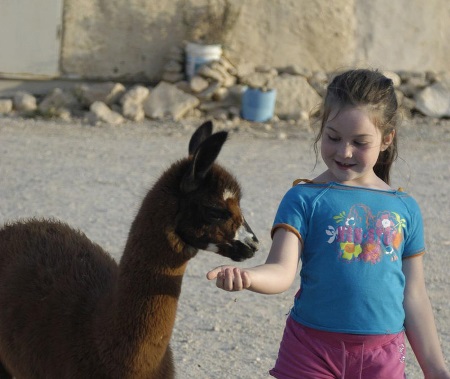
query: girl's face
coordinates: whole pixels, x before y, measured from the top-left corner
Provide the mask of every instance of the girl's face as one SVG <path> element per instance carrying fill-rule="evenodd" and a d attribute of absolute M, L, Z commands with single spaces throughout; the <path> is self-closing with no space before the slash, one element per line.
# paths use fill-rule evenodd
<path fill-rule="evenodd" d="M 380 180 L 376 175 L 373 170 L 378 158 L 380 152 L 386 149 L 392 141 L 394 136 L 394 131 L 383 139 L 379 130 L 370 119 L 368 111 L 363 108 L 349 107 L 338 111 L 331 112 L 329 117 L 324 126 L 321 141 L 321 156 L 328 168 L 327 174 L 329 181 L 334 181 L 345 184 L 363 186 L 372 186 Z"/>

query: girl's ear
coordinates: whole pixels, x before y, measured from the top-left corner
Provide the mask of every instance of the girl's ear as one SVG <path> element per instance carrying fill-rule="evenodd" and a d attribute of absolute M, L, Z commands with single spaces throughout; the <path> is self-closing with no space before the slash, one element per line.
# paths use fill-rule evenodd
<path fill-rule="evenodd" d="M 384 135 L 381 147 L 381 151 L 384 151 L 393 143 L 396 131 L 394 130 L 393 130 L 385 136 Z"/>

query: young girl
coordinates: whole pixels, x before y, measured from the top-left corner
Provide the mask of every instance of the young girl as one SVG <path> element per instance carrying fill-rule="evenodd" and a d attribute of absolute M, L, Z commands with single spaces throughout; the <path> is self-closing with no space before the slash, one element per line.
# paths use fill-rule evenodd
<path fill-rule="evenodd" d="M 427 379 L 449 379 L 450 373 L 445 365 L 428 296 L 425 287 L 422 257 L 425 251 L 422 217 L 418 205 L 410 195 L 390 187 L 390 168 L 397 155 L 397 139 L 398 107 L 392 81 L 375 70 L 352 70 L 335 77 L 328 87 L 322 110 L 321 127 L 314 145 L 317 155 L 317 145 L 320 141 L 321 156 L 328 169 L 312 180 L 298 180 L 284 196 L 277 212 L 272 231 L 272 244 L 266 263 L 256 267 L 245 269 L 229 266 L 218 267 L 207 274 L 209 280 L 215 279 L 218 287 L 228 291 L 249 290 L 266 294 L 280 293 L 288 289 L 295 279 L 298 263 L 301 258 L 301 286 L 287 321 L 276 364 L 269 374 L 280 379 L 350 378 L 385 379 L 404 378 L 405 352 L 404 330 Z"/>

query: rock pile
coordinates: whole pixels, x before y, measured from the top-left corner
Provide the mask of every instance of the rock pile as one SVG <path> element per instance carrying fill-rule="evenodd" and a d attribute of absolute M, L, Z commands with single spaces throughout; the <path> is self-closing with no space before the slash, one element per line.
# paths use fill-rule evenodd
<path fill-rule="evenodd" d="M 168 118 L 176 121 L 189 116 L 214 118 L 223 120 L 240 118 L 241 95 L 247 86 L 264 89 L 274 88 L 277 92 L 275 118 L 286 120 L 306 120 L 320 103 L 328 82 L 333 74 L 322 72 L 310 72 L 291 66 L 282 68 L 241 66 L 236 67 L 224 57 L 219 60 L 202 66 L 190 81 L 185 81 L 183 49 L 173 49 L 163 72 L 162 81 L 152 88 L 139 83 L 127 88 L 124 84 L 112 82 L 76 84 L 71 90 L 63 90 L 56 88 L 41 98 L 25 92 L 17 92 L 13 98 L 0 99 L 0 114 L 24 116 L 54 117 L 63 119 L 80 118 L 92 124 L 103 122 L 120 125 L 128 120 L 141 121 L 146 118 L 159 120 Z M 393 80 L 401 104 L 410 115 L 419 114 L 436 118 L 450 118 L 450 73 L 392 72 L 383 72 Z"/>

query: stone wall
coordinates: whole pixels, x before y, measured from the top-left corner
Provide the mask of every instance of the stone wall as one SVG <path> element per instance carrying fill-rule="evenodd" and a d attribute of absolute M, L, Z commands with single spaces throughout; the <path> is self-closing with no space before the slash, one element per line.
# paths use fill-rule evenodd
<path fill-rule="evenodd" d="M 242 118 L 253 121 L 267 121 L 276 122 L 280 120 L 304 123 L 310 118 L 315 118 L 315 112 L 325 94 L 326 88 L 333 75 L 323 72 L 307 73 L 306 71 L 298 72 L 294 66 L 286 67 L 282 73 L 271 67 L 259 67 L 252 73 L 241 73 L 228 61 L 222 57 L 220 61 L 214 61 L 201 67 L 189 82 L 182 80 L 170 82 L 166 80 L 160 81 L 154 88 L 138 84 L 128 87 L 119 82 L 80 83 L 70 90 L 55 88 L 43 96 L 36 96 L 30 92 L 18 91 L 10 98 L 0 98 L 0 117 L 34 117 L 57 118 L 69 121 L 75 118 L 94 125 L 98 123 L 120 124 L 127 121 L 140 122 L 147 118 L 153 120 L 178 120 L 188 117 L 216 119 L 239 124 Z M 450 74 L 413 73 L 385 71 L 384 74 L 392 80 L 402 112 L 406 118 L 423 115 L 435 118 L 450 118 Z M 273 114 L 264 114 L 271 119 L 246 117 L 243 105 L 247 86 L 261 87 L 270 82 L 276 94 Z M 254 103 L 252 107 L 251 114 L 255 109 Z"/>
<path fill-rule="evenodd" d="M 423 71 L 450 71 L 450 29 L 447 24 L 450 17 L 450 2 L 446 0 L 382 0 L 378 1 L 352 0 L 230 0 L 242 5 L 240 15 L 225 45 L 226 55 L 237 64 L 268 65 L 274 67 L 293 65 L 312 71 L 332 71 L 355 65 L 377 67 L 388 70 Z M 160 81 L 171 47 L 182 45 L 188 31 L 183 19 L 183 5 L 188 1 L 194 6 L 207 0 L 65 0 L 63 30 L 61 58 L 61 73 L 63 77 L 88 79 L 147 80 L 156 82 Z"/>

